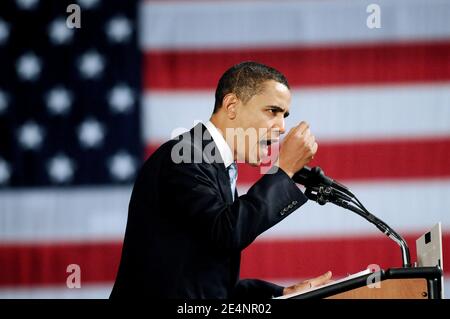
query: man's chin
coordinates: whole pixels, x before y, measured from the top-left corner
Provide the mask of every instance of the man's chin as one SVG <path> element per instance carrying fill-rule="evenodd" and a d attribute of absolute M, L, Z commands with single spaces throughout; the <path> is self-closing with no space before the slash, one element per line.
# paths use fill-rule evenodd
<path fill-rule="evenodd" d="M 261 165 L 261 161 L 255 163 L 254 162 L 250 163 L 248 163 L 250 166 L 255 167 L 259 167 Z"/>
<path fill-rule="evenodd" d="M 257 159 L 254 159 L 247 161 L 247 165 L 248 164 L 253 167 L 258 167 L 262 164 L 262 160 L 259 158 L 255 158 Z"/>
<path fill-rule="evenodd" d="M 257 154 L 253 154 L 249 156 L 246 156 L 245 159 L 245 163 L 253 167 L 258 167 L 262 165 L 263 163 L 263 154 L 259 155 Z"/>

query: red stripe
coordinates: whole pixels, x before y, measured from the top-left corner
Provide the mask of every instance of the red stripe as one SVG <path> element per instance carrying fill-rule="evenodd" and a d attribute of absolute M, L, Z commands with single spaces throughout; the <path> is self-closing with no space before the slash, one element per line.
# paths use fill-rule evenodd
<path fill-rule="evenodd" d="M 319 142 L 319 148 L 316 158 L 308 165 L 322 167 L 327 174 L 338 180 L 347 180 L 408 179 L 450 177 L 450 137 L 438 137 L 427 139 L 362 141 L 346 142 Z M 251 184 L 261 177 L 260 169 L 243 164 L 239 164 L 239 184 Z M 147 148 L 147 156 L 153 153 L 160 144 L 150 144 Z"/>
<path fill-rule="evenodd" d="M 377 264 L 383 269 L 402 266 L 400 247 L 394 242 L 381 234 L 376 237 L 360 237 L 300 240 L 260 241 L 253 244 L 245 250 L 242 258 L 241 277 L 246 278 L 264 278 L 268 279 L 299 278 L 308 278 L 317 276 L 330 270 L 337 276 L 342 276 L 348 273 L 354 273 L 366 269 L 369 264 Z M 448 269 L 450 254 L 450 234 L 443 234 L 443 250 L 444 270 Z M 405 236 L 410 249 L 412 262 L 417 261 L 415 242 L 420 234 Z"/>
<path fill-rule="evenodd" d="M 153 50 L 146 52 L 144 59 L 144 86 L 148 89 L 170 90 L 183 89 L 215 89 L 219 78 L 226 69 L 238 62 L 250 60 L 258 61 L 275 67 L 285 74 L 292 86 L 343 85 L 353 84 L 404 83 L 450 80 L 450 42 L 405 43 L 392 43 L 338 46 L 334 47 L 312 47 L 251 49 L 195 50 Z"/>
<path fill-rule="evenodd" d="M 0 286 L 35 285 L 46 285 L 51 284 L 65 286 L 67 278 L 71 273 L 66 272 L 68 265 L 73 264 L 79 265 L 81 270 L 81 284 L 88 283 L 93 283 L 110 282 L 114 280 L 117 271 L 120 257 L 122 242 L 94 242 L 92 243 L 70 243 L 58 244 L 54 243 L 40 244 L 16 244 L 0 245 Z"/>
<path fill-rule="evenodd" d="M 265 241 L 257 241 L 243 252 L 241 277 L 274 278 L 303 278 L 317 275 L 331 269 L 337 276 L 359 271 L 374 262 L 384 268 L 401 266 L 400 250 L 397 245 L 386 237 L 381 235 L 376 237 L 363 237 L 316 239 L 308 239 Z M 9 286 L 52 285 L 65 286 L 67 278 L 70 274 L 66 272 L 67 266 L 71 264 L 79 264 L 81 271 L 81 284 L 114 282 L 120 258 L 121 248 L 121 242 L 98 243 L 35 244 L 25 245 L 18 244 L 0 245 L 0 286 Z M 445 234 L 443 240 L 444 260 L 447 264 L 450 259 L 450 234 Z M 415 262 L 415 240 L 419 235 L 406 236 Z M 446 264 L 445 269 L 450 265 Z"/>
<path fill-rule="evenodd" d="M 326 170 L 327 174 L 338 179 L 355 179 L 359 180 L 372 179 L 401 179 L 446 177 L 450 176 L 450 137 L 440 137 L 440 138 L 400 140 L 353 142 L 320 143 L 319 150 L 317 155 L 311 166 L 319 165 Z"/>

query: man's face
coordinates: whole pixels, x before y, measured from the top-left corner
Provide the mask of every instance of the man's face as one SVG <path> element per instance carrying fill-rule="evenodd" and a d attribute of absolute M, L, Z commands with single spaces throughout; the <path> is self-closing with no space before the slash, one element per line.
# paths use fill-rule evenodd
<path fill-rule="evenodd" d="M 290 91 L 285 85 L 275 81 L 269 80 L 264 83 L 262 92 L 254 96 L 245 104 L 239 101 L 236 106 L 235 128 L 237 128 L 234 138 L 234 147 L 235 156 L 238 162 L 245 162 L 255 166 L 261 164 L 262 158 L 268 156 L 268 145 L 278 142 L 281 134 L 285 133 L 285 123 L 284 119 L 288 114 L 291 101 L 291 95 Z"/>

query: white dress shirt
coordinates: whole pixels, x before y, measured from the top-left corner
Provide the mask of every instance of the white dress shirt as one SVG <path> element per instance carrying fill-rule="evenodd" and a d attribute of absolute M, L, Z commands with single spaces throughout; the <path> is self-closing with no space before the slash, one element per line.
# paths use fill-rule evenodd
<path fill-rule="evenodd" d="M 205 125 L 209 132 L 218 149 L 222 159 L 223 159 L 225 168 L 226 168 L 230 178 L 231 194 L 234 202 L 235 198 L 235 193 L 238 173 L 237 172 L 237 166 L 234 160 L 232 152 L 230 147 L 223 136 L 214 124 L 209 120 Z"/>
<path fill-rule="evenodd" d="M 228 168 L 234 161 L 234 159 L 232 151 L 230 147 L 221 133 L 214 124 L 210 121 L 209 120 L 205 125 L 209 132 L 218 149 L 222 159 L 223 159 L 225 168 Z"/>

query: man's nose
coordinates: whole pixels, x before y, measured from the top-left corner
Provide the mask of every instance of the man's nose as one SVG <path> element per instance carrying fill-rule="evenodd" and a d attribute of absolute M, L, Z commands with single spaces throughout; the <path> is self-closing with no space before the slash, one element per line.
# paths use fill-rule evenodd
<path fill-rule="evenodd" d="M 278 120 L 275 126 L 275 130 L 276 129 L 278 130 L 280 135 L 285 133 L 285 121 L 283 116 L 282 118 Z"/>

